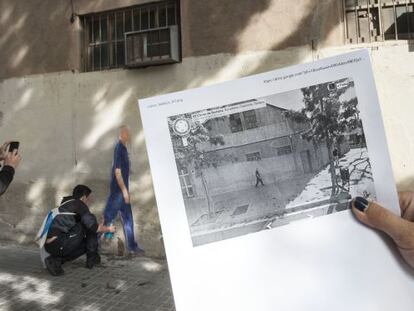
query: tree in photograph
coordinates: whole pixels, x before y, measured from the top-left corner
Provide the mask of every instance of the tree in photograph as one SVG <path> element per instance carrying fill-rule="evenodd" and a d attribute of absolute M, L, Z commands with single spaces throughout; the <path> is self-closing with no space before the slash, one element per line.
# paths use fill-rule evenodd
<path fill-rule="evenodd" d="M 182 167 L 186 167 L 190 165 L 195 169 L 196 173 L 200 176 L 202 181 L 204 194 L 207 200 L 208 213 L 207 214 L 208 218 L 213 218 L 215 215 L 214 205 L 211 198 L 207 181 L 203 172 L 203 169 L 213 166 L 216 166 L 219 160 L 217 153 L 207 152 L 201 148 L 200 148 L 203 143 L 209 143 L 213 145 L 224 145 L 224 139 L 223 135 L 212 135 L 206 126 L 202 123 L 198 121 L 191 121 L 191 126 L 188 134 L 184 136 L 177 134 L 173 129 L 174 119 L 169 119 L 169 126 L 172 139 L 174 146 L 175 157 L 178 168 Z M 192 120 L 190 116 L 183 116 L 188 118 L 188 120 Z"/>
<path fill-rule="evenodd" d="M 300 89 L 303 95 L 304 108 L 298 111 L 287 111 L 286 113 L 294 122 L 310 124 L 309 129 L 302 134 L 303 139 L 316 143 L 326 143 L 329 160 L 329 169 L 331 177 L 332 189 L 331 196 L 337 194 L 338 186 L 333 151 L 343 139 L 348 127 L 347 123 L 348 115 L 357 113 L 356 102 L 356 98 L 347 102 L 344 106 L 345 101 L 340 100 L 341 95 L 345 93 L 349 88 L 353 87 L 353 82 L 346 79 L 331 83 L 325 83 Z"/>
<path fill-rule="evenodd" d="M 356 96 L 350 99 L 342 102 L 342 107 L 340 117 L 340 123 L 342 127 L 346 128 L 349 132 L 354 134 L 357 139 L 354 143 L 361 145 L 365 145 L 365 139 L 364 134 L 362 128 L 362 121 L 359 115 L 360 113 L 358 109 L 358 102 Z"/>

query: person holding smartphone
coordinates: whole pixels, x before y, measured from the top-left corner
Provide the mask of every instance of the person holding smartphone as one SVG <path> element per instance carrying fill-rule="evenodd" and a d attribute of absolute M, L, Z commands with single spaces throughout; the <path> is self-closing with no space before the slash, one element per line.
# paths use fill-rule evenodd
<path fill-rule="evenodd" d="M 0 161 L 4 161 L 0 173 L 0 196 L 4 194 L 7 189 L 12 181 L 15 173 L 15 169 L 16 169 L 21 159 L 21 157 L 18 153 L 19 142 L 5 142 L 0 148 Z"/>

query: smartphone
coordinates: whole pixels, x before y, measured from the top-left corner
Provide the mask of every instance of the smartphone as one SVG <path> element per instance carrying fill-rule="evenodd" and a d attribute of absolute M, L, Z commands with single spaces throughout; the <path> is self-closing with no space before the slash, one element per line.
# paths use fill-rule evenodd
<path fill-rule="evenodd" d="M 14 150 L 18 150 L 19 146 L 19 142 L 17 141 L 12 141 L 14 142 L 10 142 L 9 147 L 9 152 L 13 152 Z"/>

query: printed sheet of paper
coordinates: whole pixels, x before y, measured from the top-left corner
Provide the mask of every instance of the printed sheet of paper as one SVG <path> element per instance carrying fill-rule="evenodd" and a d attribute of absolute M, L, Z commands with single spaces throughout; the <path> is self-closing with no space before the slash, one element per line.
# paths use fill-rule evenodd
<path fill-rule="evenodd" d="M 414 281 L 407 269 L 390 249 L 388 239 L 356 222 L 348 205 L 352 197 L 359 196 L 377 200 L 398 214 L 397 196 L 368 51 L 362 50 L 307 64 L 290 67 L 211 86 L 140 100 L 140 108 L 176 307 L 177 311 L 236 310 L 240 311 L 307 310 L 411 310 L 414 305 Z"/>

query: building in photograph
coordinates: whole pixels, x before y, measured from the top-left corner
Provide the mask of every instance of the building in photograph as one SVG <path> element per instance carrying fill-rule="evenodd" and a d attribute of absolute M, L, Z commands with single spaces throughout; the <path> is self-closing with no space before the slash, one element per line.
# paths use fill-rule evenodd
<path fill-rule="evenodd" d="M 168 121 L 186 212 L 194 247 L 205 244 L 284 225 L 294 221 L 326 215 L 348 209 L 351 198 L 360 195 L 375 199 L 371 167 L 353 79 L 346 78 L 271 95 L 261 98 L 171 116 Z"/>
<path fill-rule="evenodd" d="M 209 130 L 211 136 L 223 135 L 224 144 L 214 145 L 208 142 L 201 144 L 200 149 L 210 157 L 214 159 L 211 165 L 203 169 L 209 192 L 212 195 L 255 187 L 256 180 L 255 173 L 257 168 L 263 180 L 268 184 L 275 183 L 291 178 L 300 178 L 308 174 L 318 171 L 329 162 L 326 144 L 315 144 L 302 138 L 302 134 L 307 130 L 310 125 L 296 123 L 284 114 L 284 109 L 267 104 L 262 108 L 249 110 L 219 118 L 211 119 L 205 122 L 204 126 Z M 181 167 L 181 183 L 184 195 L 188 198 L 204 195 L 203 186 L 200 178 L 193 167 Z"/>

